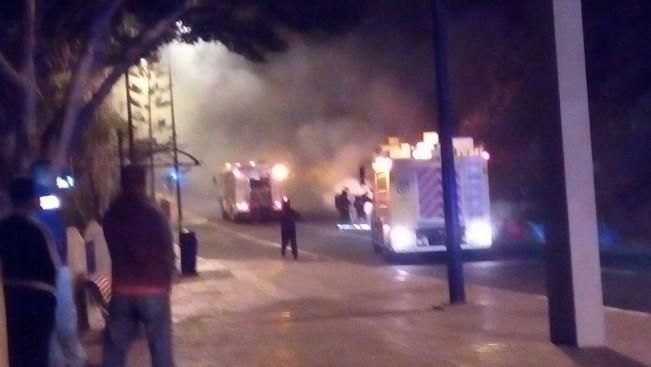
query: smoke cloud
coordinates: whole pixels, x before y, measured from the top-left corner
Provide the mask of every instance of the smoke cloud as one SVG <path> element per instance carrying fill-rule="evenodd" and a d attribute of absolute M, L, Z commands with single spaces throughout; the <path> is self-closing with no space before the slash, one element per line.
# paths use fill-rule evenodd
<path fill-rule="evenodd" d="M 313 44 L 297 38 L 288 52 L 273 56 L 267 64 L 253 64 L 218 44 L 199 43 L 195 45 L 171 44 L 165 52 L 173 64 L 175 100 L 180 145 L 200 158 L 203 165 L 191 171 L 187 181 L 193 192 L 203 195 L 216 195 L 212 180 L 226 162 L 257 160 L 286 162 L 293 169 L 290 192 L 297 207 L 307 211 L 321 210 L 330 206 L 334 192 L 343 186 L 355 184 L 359 165 L 369 162 L 376 147 L 390 135 L 417 137 L 424 128 L 432 123 L 432 112 L 422 92 L 431 87 L 431 78 L 416 75 L 424 68 L 414 68 L 412 51 L 401 50 L 400 43 L 372 51 L 360 36 L 348 36 L 335 40 Z M 414 59 L 430 63 L 430 57 Z"/>

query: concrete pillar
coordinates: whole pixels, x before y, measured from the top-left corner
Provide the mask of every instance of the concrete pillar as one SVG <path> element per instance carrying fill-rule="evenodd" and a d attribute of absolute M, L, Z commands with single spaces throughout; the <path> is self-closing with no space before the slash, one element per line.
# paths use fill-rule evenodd
<path fill-rule="evenodd" d="M 597 227 L 593 168 L 583 32 L 581 0 L 552 0 L 553 5 L 554 35 L 557 70 L 559 118 L 560 124 L 552 126 L 547 134 L 549 154 L 549 167 L 552 180 L 546 203 L 548 208 L 547 233 L 547 272 L 551 341 L 557 344 L 585 347 L 601 346 L 605 344 L 605 328 Z"/>

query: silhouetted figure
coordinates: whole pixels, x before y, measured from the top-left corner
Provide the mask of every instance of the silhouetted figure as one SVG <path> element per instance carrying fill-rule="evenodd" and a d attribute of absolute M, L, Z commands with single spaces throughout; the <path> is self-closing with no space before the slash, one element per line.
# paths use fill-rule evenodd
<path fill-rule="evenodd" d="M 104 337 L 104 367 L 123 367 L 131 343 L 137 333 L 139 324 L 143 324 L 147 336 L 153 367 L 174 367 L 172 344 L 172 328 L 170 298 L 171 283 L 175 268 L 172 233 L 167 218 L 153 201 L 147 195 L 146 172 L 143 166 L 128 166 L 122 169 L 121 180 L 122 192 L 113 202 L 104 219 L 104 232 L 112 262 L 112 295 L 109 307 L 109 314 Z"/>
<path fill-rule="evenodd" d="M 355 210 L 358 222 L 362 222 L 366 220 L 366 215 L 364 209 L 364 205 L 365 201 L 364 199 L 364 195 L 358 195 L 360 196 L 355 196 L 353 205 L 354 205 Z"/>
<path fill-rule="evenodd" d="M 283 202 L 281 217 L 281 244 L 282 242 L 281 253 L 285 258 L 287 245 L 291 243 L 291 248 L 294 259 L 298 259 L 298 253 L 296 233 L 296 225 L 297 213 L 293 209 L 290 204 L 289 200 Z"/>
<path fill-rule="evenodd" d="M 56 279 L 59 262 L 52 235 L 43 223 L 35 219 L 35 214 L 40 208 L 38 195 L 33 181 L 25 178 L 13 180 L 10 186 L 10 196 L 13 207 L 12 213 L 0 223 L 0 257 L 3 275 L 8 339 L 9 365 L 20 367 L 41 367 L 48 366 L 50 339 L 55 325 L 56 289 Z"/>
<path fill-rule="evenodd" d="M 335 197 L 335 204 L 336 208 L 339 213 L 339 224 L 346 224 L 350 223 L 350 207 L 351 203 L 348 197 L 348 188 L 344 188 L 341 193 Z"/>

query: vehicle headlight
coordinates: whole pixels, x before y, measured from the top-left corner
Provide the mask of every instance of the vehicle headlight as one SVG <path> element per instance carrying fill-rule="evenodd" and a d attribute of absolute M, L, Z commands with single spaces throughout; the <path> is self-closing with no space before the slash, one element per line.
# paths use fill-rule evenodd
<path fill-rule="evenodd" d="M 244 201 L 242 202 L 240 202 L 236 203 L 236 207 L 238 211 L 244 212 L 248 212 L 250 209 L 249 203 Z"/>
<path fill-rule="evenodd" d="M 273 166 L 271 173 L 273 179 L 277 181 L 283 181 L 287 179 L 289 175 L 289 168 L 286 166 L 282 164 L 277 164 Z"/>
<path fill-rule="evenodd" d="M 466 242 L 475 246 L 490 247 L 492 243 L 492 228 L 490 222 L 483 220 L 474 220 L 469 222 L 466 228 L 465 233 Z"/>
<path fill-rule="evenodd" d="M 392 228 L 390 232 L 391 246 L 395 251 L 403 251 L 416 246 L 416 235 L 414 231 L 406 227 L 402 226 L 397 226 Z"/>

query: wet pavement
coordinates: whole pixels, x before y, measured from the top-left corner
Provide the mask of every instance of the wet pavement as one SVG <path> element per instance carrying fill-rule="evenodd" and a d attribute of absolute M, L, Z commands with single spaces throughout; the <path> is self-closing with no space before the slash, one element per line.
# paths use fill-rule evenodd
<path fill-rule="evenodd" d="M 546 300 L 543 296 L 475 285 L 468 286 L 469 302 L 463 306 L 448 306 L 445 280 L 417 271 L 411 265 L 388 265 L 373 256 L 361 256 L 369 250 L 348 237 L 326 231 L 310 235 L 329 247 L 321 252 L 304 237 L 303 252 L 299 261 L 281 259 L 274 235 L 269 229 L 242 227 L 217 223 L 204 223 L 197 228 L 201 244 L 200 277 L 179 280 L 173 291 L 173 308 L 177 362 L 181 367 L 210 366 L 585 366 L 642 366 L 651 364 L 651 316 L 643 313 L 609 310 L 607 314 L 608 348 L 588 350 L 564 349 L 548 343 Z M 131 354 L 130 366 L 148 366 L 145 342 L 139 339 Z M 97 360 L 100 350 L 98 340 L 90 335 L 87 341 L 93 358 Z M 337 258 L 337 247 L 349 247 L 350 258 Z"/>

